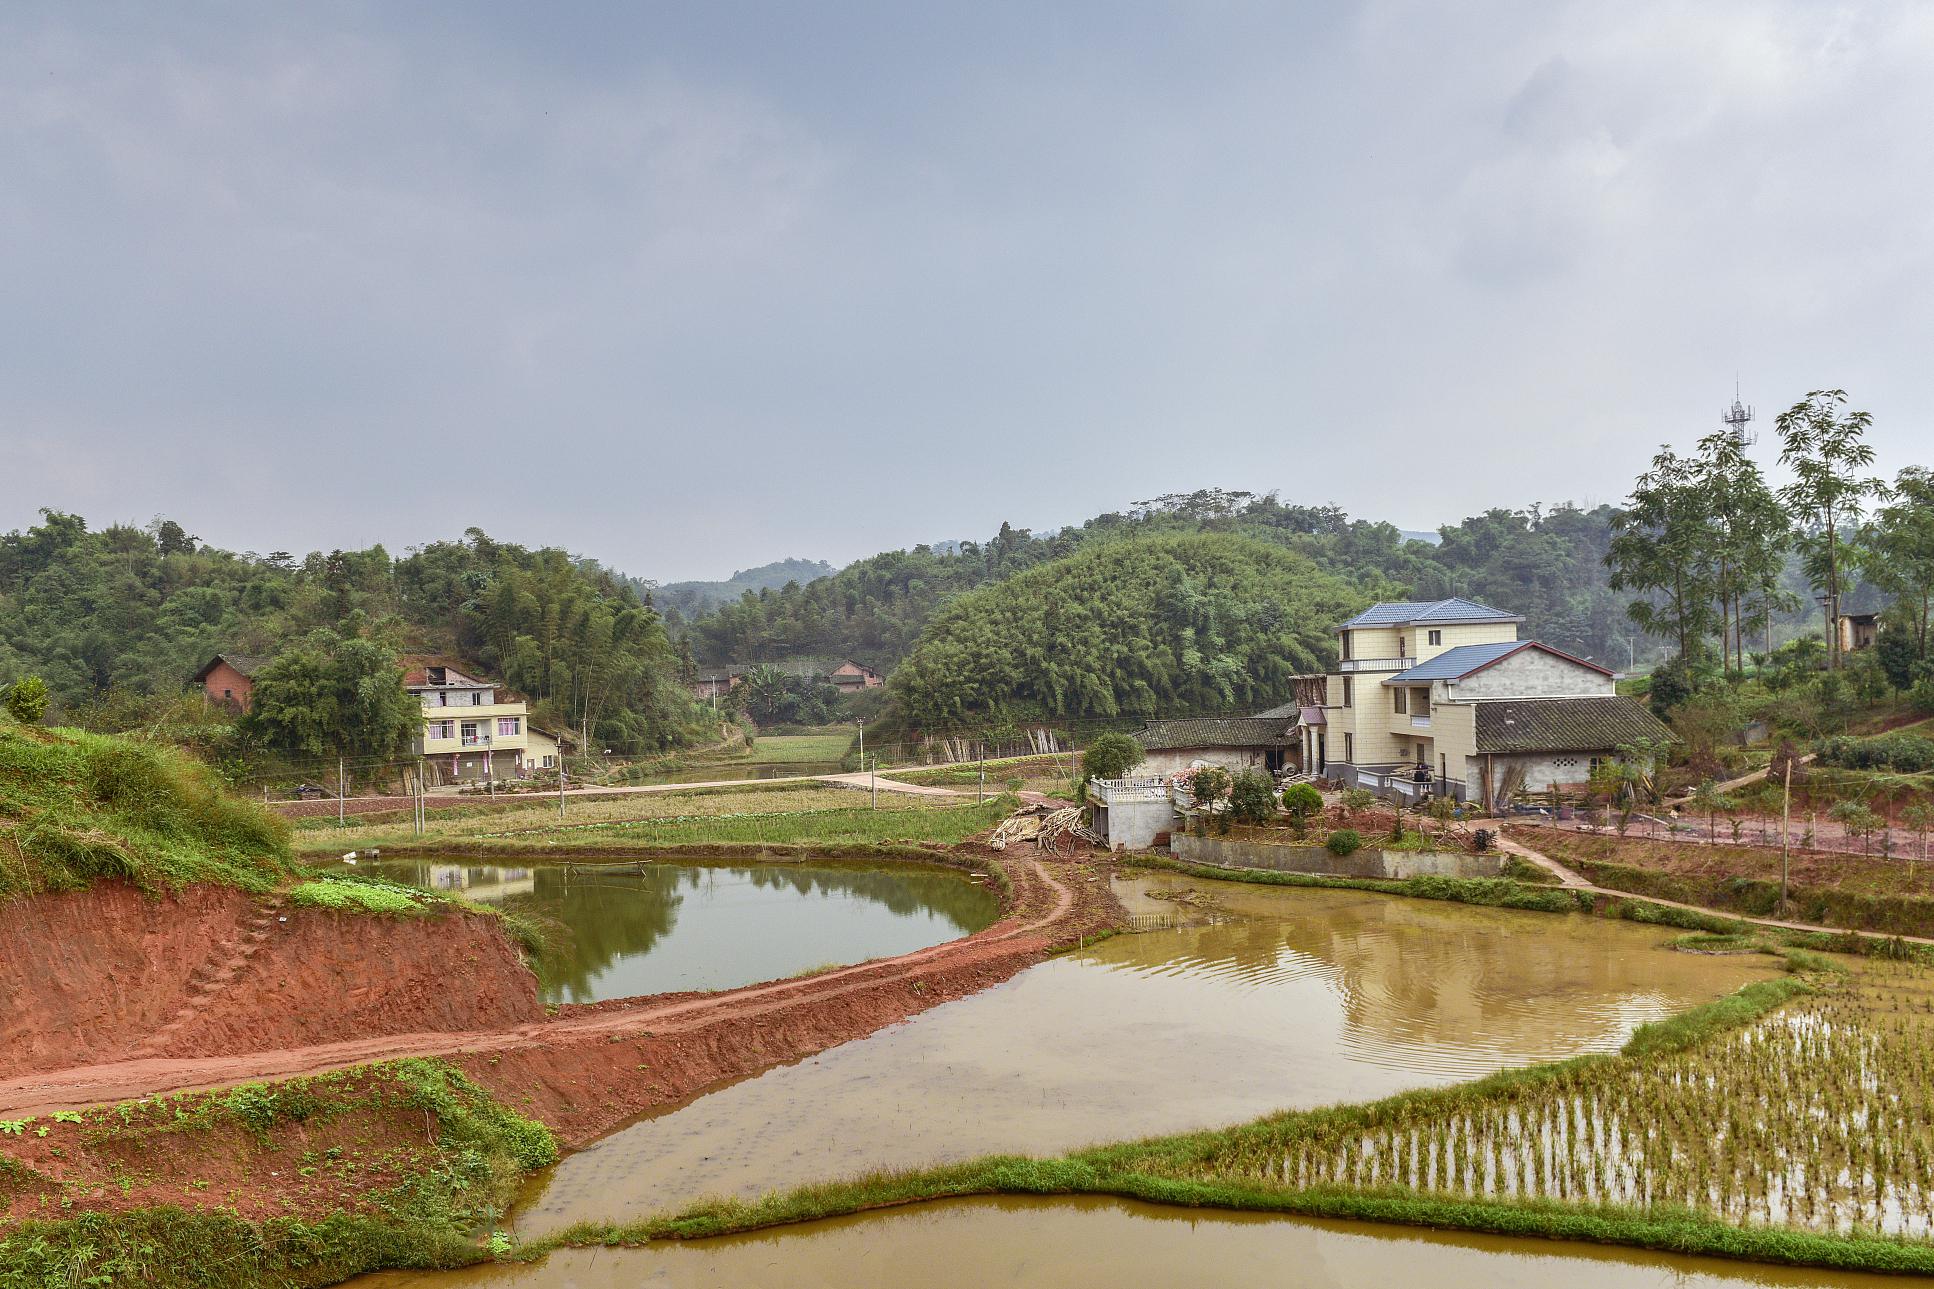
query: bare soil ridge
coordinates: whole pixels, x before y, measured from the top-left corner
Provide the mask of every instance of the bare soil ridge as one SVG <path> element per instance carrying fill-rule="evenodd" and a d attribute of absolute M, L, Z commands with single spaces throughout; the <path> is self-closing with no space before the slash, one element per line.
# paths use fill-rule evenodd
<path fill-rule="evenodd" d="M 227 1054 L 134 1057 L 24 1073 L 0 1082 L 0 1118 L 20 1118 L 107 1102 L 305 1075 L 403 1056 L 450 1058 L 509 1103 L 550 1123 L 569 1144 L 583 1143 L 650 1107 L 689 1094 L 710 1083 L 750 1073 L 867 1034 L 937 1004 L 995 984 L 1045 956 L 1057 944 L 1122 923 L 1120 908 L 1084 864 L 1061 860 L 1051 872 L 1038 858 L 986 853 L 980 858 L 1001 868 L 1012 887 L 1008 910 L 1000 921 L 973 936 L 800 979 L 776 981 L 710 994 L 665 996 L 561 1010 L 556 1016 L 489 1030 L 393 1033 Z M 452 977 L 461 978 L 463 966 L 451 961 Z"/>

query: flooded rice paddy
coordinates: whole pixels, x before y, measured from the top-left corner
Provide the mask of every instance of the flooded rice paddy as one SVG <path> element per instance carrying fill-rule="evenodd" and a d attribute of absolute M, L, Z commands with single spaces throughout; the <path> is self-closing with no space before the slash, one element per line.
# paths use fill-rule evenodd
<path fill-rule="evenodd" d="M 1901 1284 L 1898 1278 L 1756 1265 L 1544 1241 L 1459 1235 L 1414 1229 L 1165 1208 L 1111 1200 L 990 1198 L 947 1202 L 692 1243 L 662 1243 L 643 1248 L 564 1250 L 532 1266 L 489 1266 L 455 1273 L 394 1273 L 357 1282 L 367 1289 L 595 1289 L 784 1286 L 794 1289 L 1121 1289 L 1138 1286 L 1216 1286 L 1220 1289 L 1351 1289 L 1408 1283 L 1440 1289 L 1816 1289 L 1880 1289 Z"/>
<path fill-rule="evenodd" d="M 997 894 L 963 873 L 937 866 L 874 866 L 836 862 L 607 865 L 504 865 L 456 858 L 381 861 L 368 867 L 375 874 L 461 895 L 535 917 L 562 930 L 536 965 L 541 995 L 546 1002 L 578 1003 L 673 991 L 722 989 L 919 949 L 982 929 L 998 916 Z"/>
<path fill-rule="evenodd" d="M 1182 920 L 1176 928 L 1121 936 L 1044 963 L 997 987 L 924 1013 L 902 1024 L 661 1111 L 568 1158 L 532 1185 L 512 1220 L 528 1236 L 582 1219 L 626 1219 L 674 1209 L 706 1195 L 750 1196 L 800 1183 L 1005 1152 L 1049 1154 L 1100 1142 L 1237 1123 L 1275 1110 L 1370 1099 L 1406 1089 L 1463 1081 L 1502 1068 L 1619 1046 L 1635 1026 L 1706 1001 L 1773 972 L 1768 959 L 1685 955 L 1656 947 L 1670 933 L 1616 921 L 1485 909 L 1346 891 L 1291 890 L 1216 883 L 1207 901 L 1189 880 L 1161 874 L 1117 883 L 1130 912 Z"/>

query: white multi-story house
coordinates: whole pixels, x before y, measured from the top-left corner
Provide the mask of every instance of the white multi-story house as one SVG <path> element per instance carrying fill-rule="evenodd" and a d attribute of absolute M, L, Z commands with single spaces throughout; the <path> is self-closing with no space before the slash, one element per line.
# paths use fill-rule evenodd
<path fill-rule="evenodd" d="M 517 778 L 524 770 L 530 745 L 527 703 L 504 691 L 498 682 L 481 679 L 442 659 L 405 658 L 405 687 L 421 701 L 425 723 L 416 749 L 439 782 L 469 782 Z"/>
<path fill-rule="evenodd" d="M 1520 779 L 1527 790 L 1581 787 L 1600 760 L 1616 755 L 1619 746 L 1672 738 L 1669 730 L 1633 698 L 1617 695 L 1614 672 L 1537 641 L 1517 639 L 1522 617 L 1462 598 L 1376 604 L 1338 627 L 1339 670 L 1326 678 L 1323 705 L 1302 712 L 1303 766 L 1320 774 L 1409 798 L 1431 793 L 1492 803 L 1501 786 Z"/>

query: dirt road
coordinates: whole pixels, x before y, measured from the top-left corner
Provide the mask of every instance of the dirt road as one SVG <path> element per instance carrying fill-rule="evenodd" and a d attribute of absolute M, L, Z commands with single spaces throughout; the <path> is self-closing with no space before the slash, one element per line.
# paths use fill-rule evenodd
<path fill-rule="evenodd" d="M 1121 914 L 1106 891 L 1081 865 L 991 854 L 1013 888 L 1008 912 L 1000 921 L 973 936 L 800 979 L 776 981 L 716 993 L 672 995 L 564 1008 L 552 1018 L 499 1031 L 403 1034 L 236 1055 L 185 1059 L 136 1059 L 42 1072 L 0 1082 L 0 1118 L 20 1118 L 106 1102 L 311 1074 L 384 1059 L 421 1056 L 455 1059 L 481 1081 L 562 1131 L 567 1141 L 584 1141 L 655 1103 L 871 1032 L 936 1004 L 995 984 L 1043 957 L 1053 945 L 1119 922 Z"/>

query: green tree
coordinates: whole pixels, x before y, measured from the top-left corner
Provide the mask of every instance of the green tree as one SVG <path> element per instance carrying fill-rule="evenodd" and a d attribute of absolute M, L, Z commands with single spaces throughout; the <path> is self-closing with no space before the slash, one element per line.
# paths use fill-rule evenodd
<path fill-rule="evenodd" d="M 1244 770 L 1234 776 L 1230 790 L 1230 812 L 1237 822 L 1257 824 L 1267 822 L 1275 817 L 1277 801 L 1274 784 L 1269 775 L 1257 770 Z"/>
<path fill-rule="evenodd" d="M 1814 390 L 1777 419 L 1782 446 L 1780 460 L 1795 476 L 1778 494 L 1795 519 L 1804 566 L 1812 585 L 1823 597 L 1829 668 L 1839 666 L 1838 620 L 1848 559 L 1847 539 L 1861 518 L 1864 500 L 1875 492 L 1879 483 L 1865 474 L 1874 461 L 1874 450 L 1864 439 L 1872 418 L 1866 411 L 1842 411 L 1849 398 L 1843 390 Z"/>
<path fill-rule="evenodd" d="M 1919 856 L 1924 861 L 1928 856 L 1928 835 L 1934 828 L 1934 804 L 1925 799 L 1919 799 L 1908 805 L 1901 813 L 1901 820 L 1903 824 L 1917 833 L 1919 840 Z"/>
<path fill-rule="evenodd" d="M 1781 503 L 1741 444 L 1729 430 L 1721 430 L 1700 441 L 1694 475 L 1710 523 L 1704 540 L 1711 573 L 1711 588 L 1717 599 L 1722 664 L 1743 675 L 1747 632 L 1765 625 L 1775 611 L 1790 602 L 1790 597 L 1778 587 L 1792 528 Z"/>
<path fill-rule="evenodd" d="M 1934 528 L 1934 469 L 1910 467 L 1900 470 L 1893 483 L 1881 491 L 1881 503 L 1863 537 L 1862 572 L 1866 578 L 1894 600 L 1877 644 L 1886 648 L 1892 635 L 1901 635 L 1908 650 L 1895 654 L 1911 664 L 1889 666 L 1890 680 L 1900 673 L 1910 677 L 1905 685 L 1895 679 L 1895 688 L 1908 689 L 1934 658 Z"/>
<path fill-rule="evenodd" d="M 1688 804 L 1708 817 L 1708 835 L 1711 841 L 1717 842 L 1716 819 L 1720 813 L 1729 813 L 1737 808 L 1738 803 L 1732 795 L 1726 792 L 1714 780 L 1708 779 L 1701 782 L 1688 796 Z"/>
<path fill-rule="evenodd" d="M 1714 573 L 1711 502 L 1702 465 L 1663 446 L 1653 459 L 1650 468 L 1636 480 L 1626 505 L 1611 520 L 1615 532 L 1605 557 L 1613 590 L 1638 590 L 1647 596 L 1628 605 L 1628 616 L 1643 632 L 1672 640 L 1678 659 L 1688 663 L 1700 652 L 1713 624 L 1713 607 L 1719 585 Z"/>
<path fill-rule="evenodd" d="M 45 681 L 36 675 L 26 675 L 15 681 L 4 690 L 4 700 L 6 709 L 13 718 L 24 724 L 37 724 L 44 718 L 49 702 L 49 692 Z"/>
<path fill-rule="evenodd" d="M 1145 754 L 1141 744 L 1130 735 L 1119 733 L 1104 733 L 1093 740 L 1081 756 L 1085 778 L 1109 780 L 1122 778 L 1144 761 Z"/>
<path fill-rule="evenodd" d="M 1839 802 L 1828 810 L 1829 817 L 1841 823 L 1848 832 L 1860 834 L 1863 852 L 1870 850 L 1870 840 L 1873 832 L 1881 828 L 1886 820 L 1862 802 L 1848 800 Z"/>
<path fill-rule="evenodd" d="M 277 658 L 256 678 L 250 710 L 243 722 L 244 732 L 264 745 L 289 756 L 318 758 L 330 755 L 384 759 L 405 752 L 422 729 L 422 705 L 405 687 L 395 648 L 379 631 L 366 635 L 352 619 L 348 635 L 322 628 Z"/>

